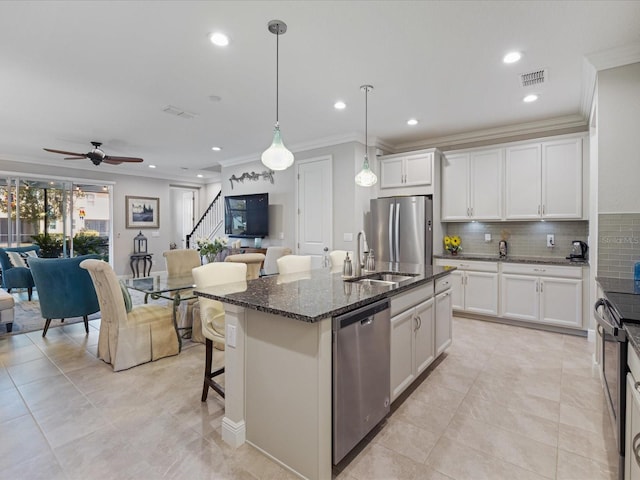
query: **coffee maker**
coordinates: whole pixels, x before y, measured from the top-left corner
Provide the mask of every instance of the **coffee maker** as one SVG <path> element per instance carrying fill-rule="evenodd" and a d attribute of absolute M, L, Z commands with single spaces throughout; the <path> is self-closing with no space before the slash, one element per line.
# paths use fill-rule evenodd
<path fill-rule="evenodd" d="M 588 246 L 585 242 L 577 240 L 572 242 L 570 255 L 566 258 L 574 261 L 585 260 L 587 259 Z"/>

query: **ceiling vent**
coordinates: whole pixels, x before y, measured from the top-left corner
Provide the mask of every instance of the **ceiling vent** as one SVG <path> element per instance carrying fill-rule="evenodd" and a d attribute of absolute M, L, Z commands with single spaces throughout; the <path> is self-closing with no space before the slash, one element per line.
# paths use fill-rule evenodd
<path fill-rule="evenodd" d="M 520 81 L 522 87 L 527 87 L 542 84 L 548 82 L 548 73 L 546 68 L 526 73 L 520 75 Z"/>
<path fill-rule="evenodd" d="M 197 117 L 198 115 L 194 113 L 185 110 L 171 105 L 166 105 L 168 106 L 163 107 L 162 111 L 166 113 L 187 119 L 192 119 Z"/>

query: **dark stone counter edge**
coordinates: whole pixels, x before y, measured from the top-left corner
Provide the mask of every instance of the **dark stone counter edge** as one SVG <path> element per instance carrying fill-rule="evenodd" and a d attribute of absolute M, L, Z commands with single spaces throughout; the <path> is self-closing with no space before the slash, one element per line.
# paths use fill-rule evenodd
<path fill-rule="evenodd" d="M 589 261 L 572 261 L 567 259 L 559 258 L 531 257 L 512 257 L 500 258 L 499 256 L 485 255 L 459 255 L 455 256 L 449 255 L 434 255 L 434 259 L 473 261 L 485 261 L 505 263 L 518 263 L 529 264 L 552 265 L 578 267 L 589 266 Z"/>
<path fill-rule="evenodd" d="M 312 317 L 272 308 L 261 305 L 256 305 L 251 303 L 240 301 L 220 295 L 209 294 L 202 292 L 194 291 L 195 295 L 220 301 L 224 303 L 231 304 L 262 312 L 276 315 L 310 323 L 313 323 L 329 317 L 334 317 L 372 303 L 382 299 L 391 297 L 428 283 L 449 274 L 453 269 L 443 272 L 437 273 L 432 276 L 418 279 L 406 284 L 393 289 L 343 307 L 332 310 L 317 316 Z"/>

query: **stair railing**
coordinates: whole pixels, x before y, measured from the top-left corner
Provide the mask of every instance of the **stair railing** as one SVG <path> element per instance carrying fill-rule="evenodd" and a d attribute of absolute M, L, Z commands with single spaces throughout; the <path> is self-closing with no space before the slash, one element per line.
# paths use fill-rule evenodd
<path fill-rule="evenodd" d="M 197 238 L 211 239 L 221 227 L 224 221 L 224 205 L 223 205 L 221 192 L 219 192 L 193 228 L 191 232 L 186 237 L 186 248 L 197 248 L 196 242 L 191 243 L 191 239 L 199 239 Z"/>

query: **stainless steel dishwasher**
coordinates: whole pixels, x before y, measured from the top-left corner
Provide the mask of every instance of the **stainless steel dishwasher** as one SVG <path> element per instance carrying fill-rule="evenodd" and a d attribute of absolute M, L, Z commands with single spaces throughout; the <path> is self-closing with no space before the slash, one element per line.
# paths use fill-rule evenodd
<path fill-rule="evenodd" d="M 386 299 L 333 318 L 333 465 L 339 463 L 349 451 L 363 439 L 365 435 L 383 419 L 390 412 L 390 318 L 389 301 Z"/>

